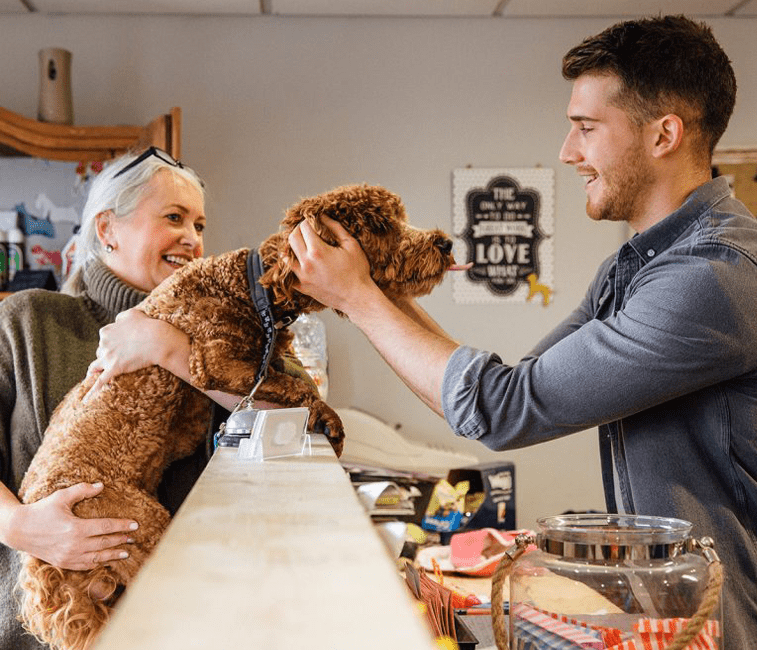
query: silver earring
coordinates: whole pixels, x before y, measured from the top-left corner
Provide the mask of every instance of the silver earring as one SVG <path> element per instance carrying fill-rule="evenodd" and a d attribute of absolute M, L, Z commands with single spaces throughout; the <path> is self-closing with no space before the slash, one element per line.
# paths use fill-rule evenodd
<path fill-rule="evenodd" d="M 111 244 L 107 244 L 105 247 L 105 251 L 108 253 L 109 253 L 113 252 L 114 248 Z"/>

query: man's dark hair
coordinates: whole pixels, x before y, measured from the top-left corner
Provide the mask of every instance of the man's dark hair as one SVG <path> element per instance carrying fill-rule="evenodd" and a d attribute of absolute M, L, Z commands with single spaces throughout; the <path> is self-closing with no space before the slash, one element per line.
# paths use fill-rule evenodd
<path fill-rule="evenodd" d="M 643 124 L 669 113 L 676 113 L 688 128 L 692 128 L 710 157 L 727 126 L 735 104 L 736 80 L 730 61 L 707 25 L 693 21 L 684 16 L 665 16 L 621 22 L 587 39 L 567 53 L 563 59 L 562 73 L 567 80 L 574 80 L 584 74 L 611 74 L 620 79 L 620 90 L 614 103 L 627 112 L 636 125 Z"/>

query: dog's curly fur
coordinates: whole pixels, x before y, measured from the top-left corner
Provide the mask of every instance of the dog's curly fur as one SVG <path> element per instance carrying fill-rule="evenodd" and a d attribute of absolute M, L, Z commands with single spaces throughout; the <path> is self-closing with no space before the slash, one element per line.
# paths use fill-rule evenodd
<path fill-rule="evenodd" d="M 73 388 L 54 412 L 42 444 L 22 483 L 20 495 L 25 503 L 35 502 L 59 489 L 81 482 L 102 481 L 106 486 L 99 495 L 76 504 L 73 513 L 82 518 L 131 518 L 140 523 L 127 559 L 83 571 L 62 570 L 24 553 L 19 581 L 22 619 L 27 629 L 40 640 L 62 650 L 82 650 L 88 647 L 108 618 L 112 606 L 158 542 L 169 521 L 169 514 L 156 500 L 156 490 L 164 469 L 174 460 L 190 454 L 206 436 L 211 406 L 207 397 L 162 368 L 155 366 L 117 377 L 85 405 L 81 400 L 95 380 L 92 376 Z M 293 228 L 305 218 L 327 241 L 331 236 L 319 223 L 323 214 L 337 220 L 359 241 L 369 260 L 373 279 L 390 298 L 417 297 L 429 293 L 453 263 L 451 240 L 440 230 L 424 231 L 409 227 L 400 198 L 381 187 L 360 185 L 344 187 L 304 200 L 288 210 L 279 232 L 266 239 L 258 249 L 266 270 L 260 282 L 271 291 L 275 320 L 282 314 L 297 315 L 324 309 L 323 305 L 294 289 L 296 277 L 287 263 L 294 257 L 287 239 Z M 191 343 L 190 370 L 194 387 L 247 395 L 261 362 L 262 328 L 250 294 L 246 268 L 247 248 L 195 261 L 176 272 L 150 294 L 140 307 L 149 315 L 169 322 L 190 335 Z M 287 406 L 310 406 L 310 429 L 325 428 L 336 451 L 340 454 L 344 431 L 337 414 L 322 401 L 309 383 L 277 370 L 293 336 L 284 328 L 277 337 L 271 370 L 255 397 Z"/>

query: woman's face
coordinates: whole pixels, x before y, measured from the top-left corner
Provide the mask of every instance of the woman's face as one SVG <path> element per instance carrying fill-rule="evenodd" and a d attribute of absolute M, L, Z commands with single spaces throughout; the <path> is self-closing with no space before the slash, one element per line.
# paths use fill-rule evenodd
<path fill-rule="evenodd" d="M 203 232 L 206 222 L 202 193 L 186 180 L 167 171 L 157 172 L 146 186 L 141 199 L 133 213 L 129 216 L 117 218 L 111 213 L 105 213 L 98 218 L 106 220 L 98 230 L 103 247 L 109 245 L 113 247 L 113 251 L 104 253 L 104 261 L 114 274 L 130 285 L 148 293 L 179 268 L 203 254 Z"/>

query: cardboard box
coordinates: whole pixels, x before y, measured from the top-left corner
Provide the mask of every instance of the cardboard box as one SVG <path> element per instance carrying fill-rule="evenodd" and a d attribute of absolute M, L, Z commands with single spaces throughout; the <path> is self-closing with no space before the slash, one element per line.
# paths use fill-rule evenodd
<path fill-rule="evenodd" d="M 512 462 L 491 462 L 463 468 L 453 469 L 449 471 L 447 479 L 450 484 L 454 485 L 462 481 L 470 481 L 469 495 L 484 492 L 483 500 L 469 518 L 463 520 L 462 524 L 455 532 L 485 528 L 493 528 L 507 530 L 516 530 L 515 491 L 515 468 Z"/>

